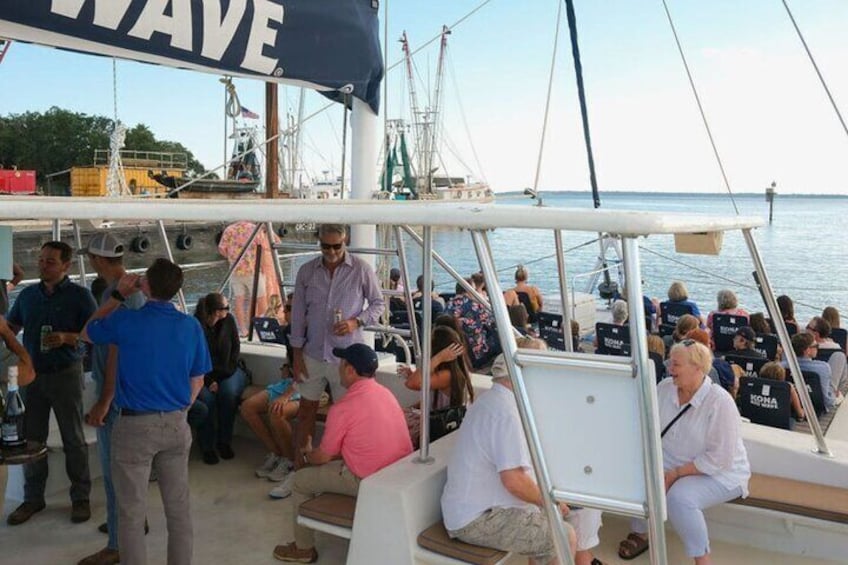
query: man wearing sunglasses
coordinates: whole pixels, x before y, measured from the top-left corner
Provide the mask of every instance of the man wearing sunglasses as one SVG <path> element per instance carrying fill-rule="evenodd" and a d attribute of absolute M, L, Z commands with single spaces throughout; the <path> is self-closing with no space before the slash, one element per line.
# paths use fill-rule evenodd
<path fill-rule="evenodd" d="M 377 322 L 385 307 L 385 303 L 376 274 L 367 262 L 347 252 L 346 243 L 347 230 L 343 225 L 325 224 L 319 228 L 319 240 L 321 256 L 303 265 L 297 275 L 292 309 L 290 342 L 293 349 L 293 372 L 302 398 L 298 414 L 295 440 L 297 449 L 303 448 L 306 440 L 313 432 L 318 402 L 325 388 L 329 383 L 334 402 L 338 401 L 346 394 L 338 375 L 338 359 L 332 353 L 334 348 L 345 348 L 355 343 L 363 343 L 363 327 Z M 296 468 L 303 464 L 296 459 Z"/>

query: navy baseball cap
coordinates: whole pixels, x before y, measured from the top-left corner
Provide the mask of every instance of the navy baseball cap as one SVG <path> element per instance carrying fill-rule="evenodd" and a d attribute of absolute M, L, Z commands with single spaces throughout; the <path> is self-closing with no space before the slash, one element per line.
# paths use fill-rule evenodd
<path fill-rule="evenodd" d="M 756 335 L 752 328 L 748 326 L 743 326 L 738 328 L 734 335 L 740 336 L 747 340 L 747 341 L 754 342 L 756 338 Z"/>
<path fill-rule="evenodd" d="M 361 376 L 371 377 L 376 373 L 379 364 L 377 355 L 373 349 L 365 344 L 358 343 L 345 348 L 334 348 L 332 352 L 336 357 L 346 360 L 355 370 Z"/>

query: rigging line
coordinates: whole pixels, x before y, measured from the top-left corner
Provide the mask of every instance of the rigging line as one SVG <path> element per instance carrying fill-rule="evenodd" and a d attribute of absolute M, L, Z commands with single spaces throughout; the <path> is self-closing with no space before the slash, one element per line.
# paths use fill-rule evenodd
<path fill-rule="evenodd" d="M 795 19 L 790 9 L 786 0 L 782 0 L 783 5 L 798 35 L 820 81 L 837 116 L 841 124 L 844 131 L 848 136 L 848 129 L 839 109 L 821 72 Z"/>
<path fill-rule="evenodd" d="M 557 14 L 555 26 L 555 33 L 551 63 L 548 84 L 545 108 L 541 133 L 539 150 L 533 186 L 534 191 L 538 191 L 538 186 L 543 155 L 546 133 L 548 122 L 551 97 L 556 63 L 558 42 L 559 35 L 561 24 L 561 13 L 563 2 L 557 1 Z"/>
<path fill-rule="evenodd" d="M 639 245 L 640 249 L 676 264 L 680 265 L 699 273 L 707 275 L 709 277 L 717 279 L 736 285 L 736 286 L 759 291 L 758 285 L 754 284 L 742 282 L 717 274 L 713 271 L 706 270 L 695 266 L 647 247 L 644 245 Z M 821 309 L 820 307 L 796 300 L 794 300 L 794 304 L 805 306 L 814 309 Z M 795 290 L 797 289 L 787 288 L 785 290 Z"/>
<path fill-rule="evenodd" d="M 565 0 L 567 18 L 569 26 L 571 43 L 578 93 L 587 157 L 590 176 L 590 182 L 592 191 L 594 208 L 599 208 L 601 204 L 598 190 L 594 159 L 589 126 L 587 105 L 577 33 L 576 18 L 573 4 L 573 0 Z"/>
<path fill-rule="evenodd" d="M 675 26 L 670 13 L 666 0 L 661 0 L 669 23 L 691 87 L 703 122 L 726 188 L 737 216 L 740 214 L 736 201 L 729 183 L 723 163 L 719 153 L 699 95 L 685 55 Z"/>
<path fill-rule="evenodd" d="M 463 124 L 477 169 L 478 173 L 485 183 L 488 184 L 488 180 L 483 170 L 468 124 L 460 91 L 458 87 L 455 70 L 453 64 L 452 58 L 449 54 L 448 59 L 448 70 L 451 81 L 458 104 Z"/>
<path fill-rule="evenodd" d="M 116 58 L 112 57 L 112 62 L 113 86 L 113 101 L 114 121 L 114 125 L 117 126 L 118 120 L 117 79 Z"/>

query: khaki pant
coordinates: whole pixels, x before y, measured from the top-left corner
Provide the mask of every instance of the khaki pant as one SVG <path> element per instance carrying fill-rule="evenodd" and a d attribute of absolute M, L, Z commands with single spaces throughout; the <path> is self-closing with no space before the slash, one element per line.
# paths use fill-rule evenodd
<path fill-rule="evenodd" d="M 297 525 L 297 516 L 301 504 L 322 493 L 327 492 L 357 496 L 360 483 L 360 479 L 351 473 L 341 460 L 334 460 L 319 466 L 304 467 L 296 472 L 293 483 L 292 506 L 295 543 L 299 549 L 308 549 L 314 547 L 314 530 Z"/>
<path fill-rule="evenodd" d="M 185 409 L 171 412 L 146 415 L 119 415 L 112 432 L 111 453 L 112 476 L 118 509 L 118 545 L 120 549 L 122 565 L 145 565 L 147 561 L 144 525 L 147 508 L 148 484 L 151 468 L 155 468 L 167 522 L 168 537 L 166 562 L 170 565 L 187 565 L 191 563 L 193 547 L 193 534 L 189 503 L 188 458 L 192 440 Z"/>

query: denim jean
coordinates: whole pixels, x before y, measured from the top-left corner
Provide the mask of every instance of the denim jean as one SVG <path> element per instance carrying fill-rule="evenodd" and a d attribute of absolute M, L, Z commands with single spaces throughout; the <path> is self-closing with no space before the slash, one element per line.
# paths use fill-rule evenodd
<path fill-rule="evenodd" d="M 116 500 L 112 479 L 111 464 L 111 440 L 112 430 L 119 413 L 118 409 L 113 403 L 104 419 L 103 426 L 96 428 L 99 458 L 101 466 L 106 500 L 108 539 L 107 547 L 114 550 L 118 550 L 118 524 Z"/>
<path fill-rule="evenodd" d="M 197 428 L 197 438 L 202 451 L 213 451 L 216 445 L 228 445 L 232 442 L 233 429 L 239 401 L 243 392 L 247 385 L 247 375 L 239 368 L 229 377 L 219 382 L 217 392 L 213 393 L 205 385 L 201 390 L 196 401 L 189 411 L 188 418 L 189 423 Z"/>

